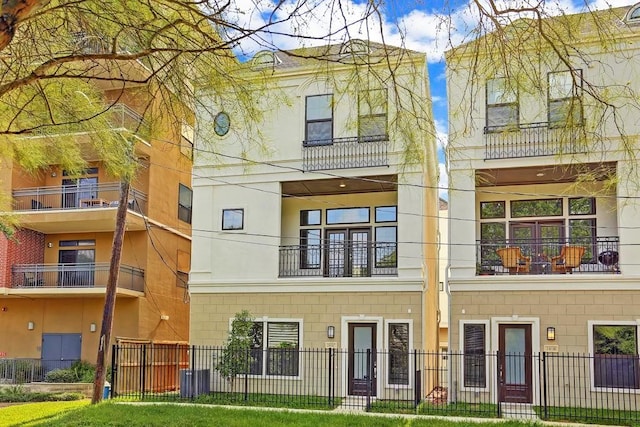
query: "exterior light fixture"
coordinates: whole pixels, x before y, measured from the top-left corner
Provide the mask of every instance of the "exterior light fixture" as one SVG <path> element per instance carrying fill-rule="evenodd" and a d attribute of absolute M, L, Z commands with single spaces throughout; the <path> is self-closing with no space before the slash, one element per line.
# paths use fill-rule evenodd
<path fill-rule="evenodd" d="M 33 330 L 34 328 L 34 322 L 32 321 L 28 321 L 27 325 L 27 329 L 29 330 Z"/>
<path fill-rule="evenodd" d="M 96 324 L 97 323 L 91 323 L 90 326 L 90 332 L 96 332 L 97 327 Z"/>
<path fill-rule="evenodd" d="M 555 339 L 555 327 L 548 327 L 547 330 L 547 340 L 552 341 L 556 340 Z"/>
<path fill-rule="evenodd" d="M 335 327 L 333 326 L 328 326 L 327 329 L 327 337 L 331 339 L 333 339 L 335 336 Z"/>
<path fill-rule="evenodd" d="M 345 188 L 346 186 L 347 185 L 343 182 L 342 181 L 339 185 L 340 188 Z"/>

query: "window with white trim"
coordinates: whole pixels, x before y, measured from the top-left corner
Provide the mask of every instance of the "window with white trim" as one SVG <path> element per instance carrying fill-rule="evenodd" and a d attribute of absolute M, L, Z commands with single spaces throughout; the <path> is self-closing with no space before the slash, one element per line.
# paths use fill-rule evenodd
<path fill-rule="evenodd" d="M 638 357 L 638 324 L 631 322 L 620 323 L 616 322 L 604 323 L 590 323 L 590 334 L 593 356 L 593 384 L 595 388 L 640 389 L 640 363 Z"/>
<path fill-rule="evenodd" d="M 410 324 L 406 322 L 389 322 L 387 328 L 387 341 L 389 355 L 388 360 L 388 385 L 409 385 L 410 371 L 410 359 L 409 355 L 410 347 Z"/>
<path fill-rule="evenodd" d="M 333 142 L 333 97 L 332 94 L 306 96 L 306 121 L 305 140 L 304 145 L 308 146 L 321 145 L 331 145 Z"/>
<path fill-rule="evenodd" d="M 487 337 L 488 331 L 488 324 L 484 322 L 463 322 L 461 328 L 462 337 L 463 363 L 463 386 L 470 388 L 487 388 L 487 347 L 488 341 Z"/>
<path fill-rule="evenodd" d="M 507 128 L 517 128 L 519 124 L 519 107 L 517 90 L 510 85 L 507 78 L 502 77 L 487 80 L 486 87 L 486 125 L 488 131 L 501 131 Z"/>
<path fill-rule="evenodd" d="M 562 126 L 581 125 L 583 120 L 581 95 L 582 75 L 581 69 L 548 73 L 548 116 L 549 126 L 561 127 Z"/>
<path fill-rule="evenodd" d="M 267 321 L 255 321 L 251 333 L 252 337 L 251 364 L 249 373 L 253 375 L 288 376 L 298 376 L 300 369 L 300 341 L 301 322 L 296 320 L 271 320 Z"/>

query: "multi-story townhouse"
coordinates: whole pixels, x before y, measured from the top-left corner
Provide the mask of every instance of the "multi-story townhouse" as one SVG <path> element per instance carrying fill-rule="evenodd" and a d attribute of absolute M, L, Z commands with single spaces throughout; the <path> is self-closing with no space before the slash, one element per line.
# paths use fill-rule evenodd
<path fill-rule="evenodd" d="M 116 82 L 95 84 L 103 93 L 106 120 L 99 120 L 106 127 L 78 133 L 68 126 L 59 131 L 35 132 L 25 134 L 14 143 L 25 145 L 59 145 L 67 141 L 77 142 L 87 164 L 83 174 L 73 174 L 54 163 L 29 173 L 8 158 L 3 159 L 0 169 L 1 192 L 12 197 L 12 215 L 18 222 L 18 229 L 13 238 L 0 237 L 0 355 L 4 358 L 41 359 L 47 369 L 65 366 L 75 360 L 96 361 L 116 218 L 121 189 L 120 181 L 109 174 L 106 159 L 91 148 L 90 139 L 106 132 L 118 133 L 131 143 L 133 159 L 139 164 L 130 189 L 123 248 L 116 294 L 112 340 L 123 339 L 147 342 L 189 342 L 189 309 L 186 283 L 189 269 L 191 240 L 191 178 L 193 126 L 169 120 L 147 121 L 148 116 L 158 117 L 161 106 L 144 84 L 124 85 Z M 150 72 L 141 62 L 130 66 L 126 71 L 143 77 Z"/>
<path fill-rule="evenodd" d="M 535 403 L 548 396 L 540 392 L 542 382 L 554 376 L 555 392 L 582 396 L 569 404 L 578 407 L 593 399 L 601 399 L 600 391 L 619 390 L 632 400 L 640 386 L 638 347 L 640 292 L 638 253 L 638 197 L 637 164 L 638 118 L 640 8 L 636 6 L 536 20 L 520 19 L 504 29 L 447 52 L 449 110 L 450 224 L 449 228 L 450 348 L 466 355 L 451 371 L 455 387 L 451 399 L 491 392 L 493 401 Z M 568 362 L 554 373 L 542 372 L 544 355 L 585 354 L 589 363 Z M 528 357 L 542 353 L 542 359 Z"/>
<path fill-rule="evenodd" d="M 224 344 L 233 316 L 247 309 L 255 321 L 252 378 L 279 377 L 269 360 L 273 348 L 316 349 L 345 349 L 336 365 L 342 368 L 336 378 L 344 395 L 364 394 L 368 385 L 374 397 L 412 386 L 408 353 L 414 349 L 438 349 L 437 307 L 438 295 L 436 251 L 438 198 L 436 190 L 437 170 L 425 54 L 353 39 L 342 45 L 289 51 L 261 52 L 246 64 L 246 77 L 254 81 L 262 121 L 252 126 L 233 105 L 212 106 L 213 114 L 198 114 L 198 123 L 214 122 L 215 134 L 198 133 L 194 163 L 194 246 L 189 284 L 191 300 L 191 343 L 215 345 Z M 303 374 L 302 357 L 287 368 L 289 378 L 310 381 L 310 373 Z M 374 381 L 361 363 L 367 349 L 374 355 Z M 376 351 L 400 350 L 400 357 L 375 360 Z"/>

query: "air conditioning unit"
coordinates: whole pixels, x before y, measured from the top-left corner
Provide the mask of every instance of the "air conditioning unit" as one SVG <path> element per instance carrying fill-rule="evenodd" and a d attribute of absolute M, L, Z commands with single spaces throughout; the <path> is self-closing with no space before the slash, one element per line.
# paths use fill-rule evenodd
<path fill-rule="evenodd" d="M 196 397 L 202 394 L 206 394 L 210 393 L 210 369 L 182 369 L 180 372 L 180 398 L 187 398 Z"/>

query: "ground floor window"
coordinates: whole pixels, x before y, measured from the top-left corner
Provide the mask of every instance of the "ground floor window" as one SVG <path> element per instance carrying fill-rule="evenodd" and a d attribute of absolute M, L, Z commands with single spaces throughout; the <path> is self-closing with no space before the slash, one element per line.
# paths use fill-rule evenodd
<path fill-rule="evenodd" d="M 591 323 L 590 328 L 593 356 L 593 379 L 594 387 L 632 389 L 640 389 L 640 367 L 638 357 L 638 324 L 618 324 L 612 323 Z"/>
<path fill-rule="evenodd" d="M 410 323 L 406 322 L 394 322 L 387 323 L 388 370 L 388 385 L 409 385 L 410 371 Z"/>
<path fill-rule="evenodd" d="M 299 376 L 299 362 L 301 321 L 275 320 L 273 321 L 259 321 L 254 323 L 251 333 L 252 340 L 250 375 Z"/>
<path fill-rule="evenodd" d="M 485 322 L 463 322 L 461 325 L 461 336 L 463 356 L 463 386 L 471 388 L 487 388 L 487 344 L 488 324 Z"/>

